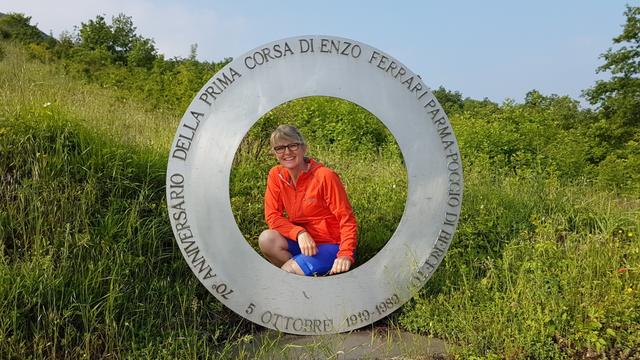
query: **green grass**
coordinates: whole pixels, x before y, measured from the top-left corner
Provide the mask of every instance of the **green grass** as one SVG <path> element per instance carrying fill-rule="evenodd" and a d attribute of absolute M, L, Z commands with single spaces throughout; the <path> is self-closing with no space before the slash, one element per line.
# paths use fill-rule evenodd
<path fill-rule="evenodd" d="M 7 155 L 0 166 L 4 177 L 1 189 L 3 204 L 0 219 L 2 261 L 0 280 L 0 310 L 3 315 L 0 321 L 0 352 L 21 359 L 33 354 L 39 357 L 77 357 L 140 352 L 151 357 L 159 356 L 158 350 L 178 354 L 214 353 L 233 332 L 234 328 L 246 326 L 206 293 L 184 265 L 167 223 L 163 189 L 166 158 L 153 152 L 107 142 L 95 137 L 80 125 L 64 119 L 68 116 L 35 111 L 26 113 L 33 123 L 24 123 L 24 117 L 3 122 L 2 154 Z"/>
<path fill-rule="evenodd" d="M 7 358 L 52 357 L 72 358 L 114 356 L 150 357 L 216 357 L 223 354 L 237 336 L 251 326 L 226 309 L 201 287 L 184 262 L 176 246 L 167 220 L 164 196 L 164 178 L 167 152 L 154 149 L 159 139 L 143 139 L 161 127 L 142 125 L 161 119 L 162 114 L 131 112 L 133 116 L 103 108 L 102 103 L 110 92 L 75 83 L 67 86 L 75 91 L 53 91 L 67 80 L 49 72 L 49 68 L 25 62 L 17 51 L 2 62 L 2 97 L 7 100 L 0 113 L 0 171 L 2 175 L 0 215 L 0 351 Z M 43 75 L 46 81 L 38 83 L 39 91 L 32 93 L 24 90 L 35 86 L 31 77 Z M 144 130 L 129 137 L 116 125 Z M 100 120 L 112 120 L 109 127 L 91 126 Z M 85 91 L 78 101 L 76 91 Z M 122 107 L 130 106 L 124 99 Z M 53 104 L 43 106 L 45 100 Z"/>
<path fill-rule="evenodd" d="M 179 118 L 123 97 L 119 90 L 101 88 L 62 74 L 58 67 L 28 60 L 22 49 L 2 41 L 3 57 L 0 61 L 0 297 L 0 353 L 3 358 L 252 358 L 244 349 L 260 329 L 225 308 L 201 286 L 184 261 L 173 239 L 165 208 L 164 181 L 168 148 Z M 544 160 L 545 152 L 530 160 L 521 148 L 510 157 L 502 155 L 503 148 L 489 147 L 491 157 L 482 152 L 483 120 L 469 113 L 453 118 L 465 162 L 465 196 L 458 233 L 441 267 L 413 300 L 392 317 L 405 329 L 446 339 L 455 355 L 462 358 L 626 358 L 638 357 L 640 326 L 640 201 L 637 192 L 606 187 L 591 178 L 566 175 L 586 173 L 587 164 L 558 176 L 530 165 Z M 296 123 L 308 137 L 312 155 L 337 171 L 344 181 L 360 225 L 358 257 L 360 263 L 373 256 L 393 232 L 402 213 L 406 194 L 406 176 L 397 148 L 389 142 L 388 133 L 365 112 L 334 99 L 319 98 L 294 101 L 272 111 L 254 127 L 240 149 L 232 173 L 230 198 L 238 225 L 251 244 L 265 226 L 261 207 L 266 172 L 275 162 L 261 142 L 276 122 Z M 268 354 L 272 345 L 264 345 L 257 353 Z M 343 119 L 336 122 L 317 121 L 327 117 Z M 509 166 L 499 167 L 501 161 L 512 161 Z"/>
<path fill-rule="evenodd" d="M 460 345 L 462 354 L 514 358 L 546 358 L 583 357 L 588 354 L 599 354 L 611 358 L 621 358 L 637 351 L 640 346 L 640 248 L 637 233 L 640 223 L 639 202 L 637 198 L 619 198 L 613 193 L 594 190 L 587 186 L 561 186 L 553 179 L 492 179 L 475 177 L 472 172 L 466 179 L 467 195 L 457 238 L 438 272 L 411 304 L 403 309 L 401 323 L 411 330 L 430 334 Z"/>

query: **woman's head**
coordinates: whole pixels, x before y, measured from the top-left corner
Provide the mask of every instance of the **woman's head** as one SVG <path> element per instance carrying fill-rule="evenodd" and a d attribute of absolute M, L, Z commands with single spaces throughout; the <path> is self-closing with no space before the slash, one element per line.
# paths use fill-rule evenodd
<path fill-rule="evenodd" d="M 273 148 L 279 145 L 286 144 L 297 143 L 300 145 L 306 145 L 304 138 L 300 132 L 297 128 L 291 125 L 279 125 L 272 133 L 270 139 L 271 144 L 272 148 Z"/>
<path fill-rule="evenodd" d="M 290 125 L 279 125 L 271 135 L 270 140 L 273 152 L 281 165 L 291 170 L 300 169 L 305 165 L 304 157 L 307 149 L 305 141 L 298 129 Z"/>

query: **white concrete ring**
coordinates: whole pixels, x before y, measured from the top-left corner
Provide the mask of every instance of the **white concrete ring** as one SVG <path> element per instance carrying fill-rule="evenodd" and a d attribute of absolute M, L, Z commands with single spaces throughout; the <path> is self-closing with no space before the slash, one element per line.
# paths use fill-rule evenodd
<path fill-rule="evenodd" d="M 430 278 L 446 252 L 458 222 L 462 197 L 462 170 L 458 146 L 449 121 L 441 106 L 421 79 L 396 59 L 381 51 L 353 40 L 327 36 L 300 36 L 268 43 L 235 59 L 212 77 L 196 96 L 182 118 L 172 145 L 168 164 L 166 193 L 170 220 L 176 240 L 191 269 L 206 288 L 223 303 L 241 316 L 266 327 L 294 334 L 325 334 L 348 331 L 370 324 L 397 309 Z M 235 151 L 250 128 L 266 112 L 287 101 L 310 96 L 328 96 L 348 100 L 368 110 L 382 121 L 396 138 L 405 160 L 408 178 L 407 201 L 404 214 L 394 234 L 383 249 L 366 263 L 351 271 L 334 276 L 312 278 L 288 274 L 264 260 L 248 244 L 238 228 L 231 210 L 229 195 L 229 178 Z"/>

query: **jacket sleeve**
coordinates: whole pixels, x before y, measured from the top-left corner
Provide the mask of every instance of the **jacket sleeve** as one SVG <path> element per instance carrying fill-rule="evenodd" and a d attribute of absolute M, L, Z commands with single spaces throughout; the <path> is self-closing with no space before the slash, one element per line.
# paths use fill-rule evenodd
<path fill-rule="evenodd" d="M 284 204 L 281 195 L 281 181 L 278 177 L 276 169 L 274 168 L 269 173 L 267 181 L 267 185 L 264 198 L 265 219 L 269 228 L 277 231 L 285 237 L 297 241 L 297 236 L 300 231 L 304 230 L 304 228 L 293 224 L 284 215 Z"/>
<path fill-rule="evenodd" d="M 324 192 L 325 200 L 331 211 L 338 220 L 340 229 L 340 240 L 339 249 L 337 256 L 346 256 L 350 258 L 353 263 L 355 261 L 354 257 L 357 244 L 357 223 L 343 185 L 336 173 L 332 171 L 328 171 L 324 183 Z"/>

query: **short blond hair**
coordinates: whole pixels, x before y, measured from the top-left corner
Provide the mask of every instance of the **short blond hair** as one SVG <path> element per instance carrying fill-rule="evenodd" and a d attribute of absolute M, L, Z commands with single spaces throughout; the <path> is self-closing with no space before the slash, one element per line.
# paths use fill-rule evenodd
<path fill-rule="evenodd" d="M 304 146 L 306 143 L 303 136 L 297 128 L 291 125 L 279 125 L 272 133 L 270 139 L 271 147 L 276 146 L 277 143 L 282 140 L 299 143 Z"/>

